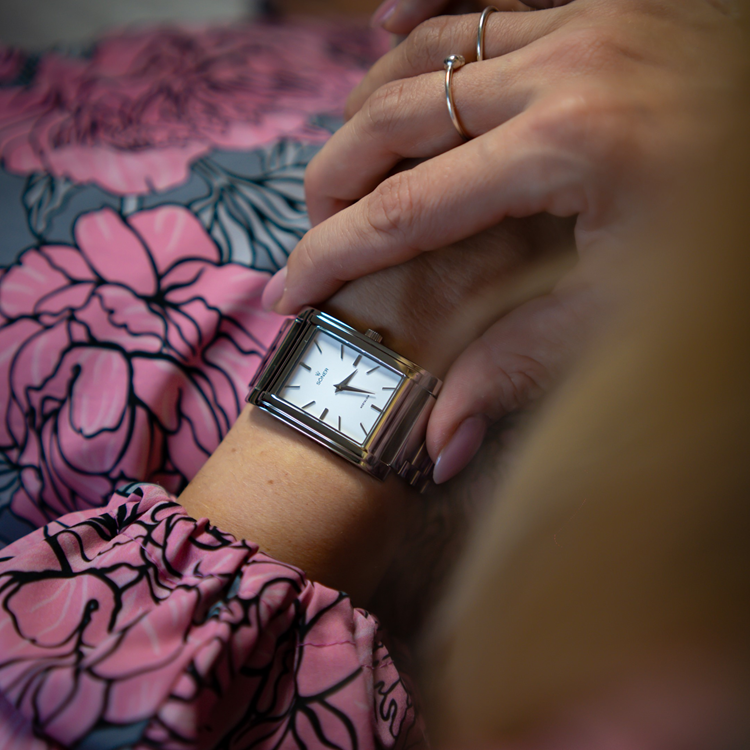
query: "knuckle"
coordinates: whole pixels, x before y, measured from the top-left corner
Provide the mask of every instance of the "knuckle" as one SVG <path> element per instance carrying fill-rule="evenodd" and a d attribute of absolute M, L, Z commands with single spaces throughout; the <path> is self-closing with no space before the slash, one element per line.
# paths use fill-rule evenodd
<path fill-rule="evenodd" d="M 620 47 L 620 41 L 615 33 L 601 25 L 592 25 L 569 30 L 556 45 L 556 55 L 559 65 L 561 60 L 577 69 L 591 70 L 599 73 L 604 70 L 610 69 L 621 62 Z"/>
<path fill-rule="evenodd" d="M 393 236 L 404 237 L 417 218 L 417 209 L 416 196 L 410 171 L 398 173 L 390 177 L 379 185 L 369 197 L 367 216 L 369 223 L 376 233 Z"/>
<path fill-rule="evenodd" d="M 317 255 L 313 249 L 313 244 L 310 239 L 311 232 L 308 232 L 299 242 L 289 257 L 287 264 L 287 272 L 289 278 L 305 279 L 314 277 L 319 267 L 319 260 Z"/>
<path fill-rule="evenodd" d="M 600 88 L 578 86 L 572 89 L 549 98 L 543 107 L 537 111 L 533 126 L 542 141 L 553 144 L 564 149 L 568 152 L 599 158 L 605 157 L 616 150 L 623 131 L 623 123 L 619 107 L 612 95 Z"/>
<path fill-rule="evenodd" d="M 549 381 L 549 373 L 546 367 L 532 357 L 517 355 L 510 362 L 496 363 L 492 379 L 493 387 L 492 402 L 487 404 L 487 412 L 494 418 L 513 412 L 523 407 L 543 393 Z"/>
<path fill-rule="evenodd" d="M 367 129 L 374 133 L 388 133 L 392 131 L 401 118 L 403 111 L 402 105 L 405 95 L 406 81 L 399 80 L 383 85 L 372 94 L 368 100 L 365 113 Z"/>
<path fill-rule="evenodd" d="M 451 36 L 450 31 L 453 20 L 450 16 L 440 16 L 423 21 L 408 37 L 404 46 L 404 57 L 407 65 L 411 70 L 420 71 L 434 68 L 437 63 L 441 64 L 445 55 L 440 53 L 446 49 L 446 37 Z"/>

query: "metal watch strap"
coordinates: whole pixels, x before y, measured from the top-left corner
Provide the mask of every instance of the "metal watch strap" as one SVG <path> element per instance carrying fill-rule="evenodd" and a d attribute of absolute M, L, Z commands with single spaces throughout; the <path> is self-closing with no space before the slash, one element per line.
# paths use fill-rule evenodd
<path fill-rule="evenodd" d="M 381 335 L 372 330 L 362 333 L 324 313 L 308 307 L 294 319 L 286 322 L 266 354 L 251 383 L 247 400 L 309 436 L 378 479 L 385 479 L 390 472 L 394 472 L 411 486 L 421 492 L 430 484 L 434 466 L 425 447 L 426 427 L 442 382 L 414 363 L 383 346 Z M 312 425 L 309 415 L 297 413 L 280 398 L 275 391 L 315 328 L 320 328 L 340 337 L 390 369 L 402 373 L 403 380 L 389 408 L 388 421 L 383 423 L 376 436 L 359 448 L 327 425 Z"/>
<path fill-rule="evenodd" d="M 431 482 L 432 473 L 434 468 L 434 464 L 430 457 L 424 441 L 415 454 L 410 460 L 405 458 L 399 467 L 395 468 L 397 474 L 420 492 L 423 492 Z"/>

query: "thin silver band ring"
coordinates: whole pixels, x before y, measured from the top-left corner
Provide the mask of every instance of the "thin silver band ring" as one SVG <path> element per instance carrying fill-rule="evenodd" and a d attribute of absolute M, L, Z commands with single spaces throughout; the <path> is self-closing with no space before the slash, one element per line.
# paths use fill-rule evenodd
<path fill-rule="evenodd" d="M 449 115 L 458 133 L 465 139 L 469 141 L 470 137 L 464 128 L 461 122 L 457 112 L 453 95 L 452 86 L 453 75 L 454 71 L 464 66 L 466 62 L 462 55 L 453 54 L 449 56 L 444 60 L 445 74 L 445 92 Z"/>
<path fill-rule="evenodd" d="M 479 20 L 477 35 L 477 43 L 476 47 L 477 51 L 477 61 L 480 62 L 485 59 L 484 55 L 485 33 L 487 20 L 490 15 L 495 12 L 499 12 L 499 9 L 493 6 L 488 6 L 482 13 Z"/>

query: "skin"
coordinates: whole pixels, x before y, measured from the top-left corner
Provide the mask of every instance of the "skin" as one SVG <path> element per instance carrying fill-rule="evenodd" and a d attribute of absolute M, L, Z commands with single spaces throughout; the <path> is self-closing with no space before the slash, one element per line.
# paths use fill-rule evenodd
<path fill-rule="evenodd" d="M 489 4 L 501 10 L 527 10 L 528 6 L 547 7 L 543 3 L 532 0 L 526 4 L 513 0 L 503 0 L 492 2 L 473 2 L 469 0 L 398 0 L 394 6 L 389 0 L 385 0 L 378 8 L 373 18 L 373 25 L 379 26 L 392 33 L 400 35 L 408 34 L 421 23 L 440 14 L 459 14 L 480 11 Z"/>
<path fill-rule="evenodd" d="M 415 493 L 394 476 L 381 483 L 265 413 L 248 406 L 216 451 L 178 499 L 193 518 L 207 517 L 212 523 L 240 538 L 250 539 L 275 558 L 301 567 L 311 579 L 348 592 L 356 604 L 365 607 L 402 541 L 406 529 L 429 499 Z M 566 229 L 544 216 L 527 223 L 512 222 L 465 243 L 439 251 L 428 264 L 423 257 L 345 286 L 324 308 L 362 331 L 371 326 L 384 335 L 384 343 L 439 376 L 443 376 L 468 337 L 475 337 L 498 312 L 499 306 L 512 304 L 513 294 L 523 293 L 527 284 L 519 258 L 545 258 L 550 248 L 568 241 Z M 493 304 L 473 305 L 479 296 Z M 545 275 L 538 283 L 551 283 Z"/>
<path fill-rule="evenodd" d="M 403 43 L 377 63 L 349 100 L 349 120 L 308 168 L 306 182 L 309 210 L 315 225 L 290 256 L 283 294 L 274 307 L 285 314 L 327 298 L 347 281 L 398 264 L 473 235 L 509 217 L 527 217 L 543 211 L 559 217 L 575 217 L 575 241 L 582 262 L 554 288 L 503 316 L 468 347 L 452 366 L 428 427 L 428 447 L 433 460 L 439 457 L 463 423 L 478 415 L 493 421 L 528 401 L 553 377 L 607 294 L 600 281 L 617 270 L 612 260 L 637 251 L 638 239 L 632 228 L 669 207 L 673 193 L 723 137 L 727 107 L 741 75 L 740 32 L 722 6 L 703 0 L 669 3 L 658 0 L 577 0 L 569 4 L 528 13 L 495 13 L 488 18 L 486 62 L 463 67 L 454 77 L 456 106 L 473 140 L 463 142 L 446 116 L 441 61 L 451 52 L 472 59 L 478 16 L 441 17 L 422 24 Z M 393 172 L 407 159 L 421 160 L 415 168 Z"/>

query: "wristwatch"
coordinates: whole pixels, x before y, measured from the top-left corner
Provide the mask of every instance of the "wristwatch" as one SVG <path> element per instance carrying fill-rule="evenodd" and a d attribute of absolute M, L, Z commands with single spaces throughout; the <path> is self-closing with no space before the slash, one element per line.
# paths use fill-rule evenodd
<path fill-rule="evenodd" d="M 382 344 L 382 336 L 371 329 L 363 334 L 326 313 L 308 307 L 296 317 L 285 322 L 251 382 L 247 401 L 267 412 L 331 450 L 377 479 L 383 480 L 393 471 L 421 492 L 430 484 L 433 466 L 425 446 L 426 426 L 442 382 L 436 377 Z"/>

